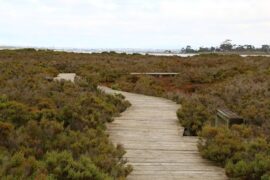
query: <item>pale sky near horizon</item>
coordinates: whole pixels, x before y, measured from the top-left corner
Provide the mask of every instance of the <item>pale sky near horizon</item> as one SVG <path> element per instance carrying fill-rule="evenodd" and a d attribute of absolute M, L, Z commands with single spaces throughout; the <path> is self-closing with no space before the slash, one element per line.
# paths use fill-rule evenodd
<path fill-rule="evenodd" d="M 264 44 L 270 44 L 270 0 L 0 0 L 0 45 L 31 46 L 83 48 L 142 48 L 175 49 L 188 45 L 195 47 L 204 46 L 218 46 L 224 39 L 230 39 L 237 44 L 253 44 L 257 46 Z"/>

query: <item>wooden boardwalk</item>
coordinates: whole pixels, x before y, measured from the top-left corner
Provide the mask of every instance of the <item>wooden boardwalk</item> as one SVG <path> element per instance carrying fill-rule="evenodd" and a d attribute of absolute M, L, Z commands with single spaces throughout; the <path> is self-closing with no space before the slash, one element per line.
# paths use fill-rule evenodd
<path fill-rule="evenodd" d="M 183 137 L 183 128 L 177 123 L 176 110 L 180 107 L 171 101 L 161 98 L 111 90 L 110 88 L 100 87 L 107 93 L 122 93 L 132 105 L 129 109 L 116 118 L 114 122 L 108 125 L 108 130 L 111 139 L 114 143 L 123 145 L 127 152 L 125 156 L 134 169 L 132 173 L 128 178 L 130 180 L 180 180 L 184 179 L 213 180 L 227 179 L 223 169 L 213 165 L 208 161 L 201 158 L 197 149 L 197 138 L 193 137 Z"/>

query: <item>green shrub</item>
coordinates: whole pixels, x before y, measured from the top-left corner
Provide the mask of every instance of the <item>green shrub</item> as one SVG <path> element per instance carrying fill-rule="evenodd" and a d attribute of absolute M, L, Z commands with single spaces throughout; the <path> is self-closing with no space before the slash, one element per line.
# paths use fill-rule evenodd
<path fill-rule="evenodd" d="M 245 145 L 243 143 L 247 137 L 251 136 L 251 129 L 241 126 L 233 126 L 231 130 L 224 127 L 225 128 L 217 128 L 206 126 L 200 134 L 202 138 L 199 143 L 198 146 L 199 150 L 204 158 L 206 158 L 211 160 L 219 164 L 224 165 L 227 163 L 228 159 L 232 158 L 233 156 L 239 152 L 243 151 L 245 149 Z"/>
<path fill-rule="evenodd" d="M 34 156 L 26 157 L 25 158 L 25 154 L 21 152 L 16 152 L 12 157 L 1 164 L 2 166 L 2 170 L 0 175 L 1 179 L 29 179 L 27 178 L 33 179 L 41 177 L 41 175 L 47 174 L 46 169 L 43 162 L 37 161 Z M 44 176 L 47 177 L 47 175 Z"/>
<path fill-rule="evenodd" d="M 183 101 L 181 105 L 181 108 L 177 111 L 177 115 L 180 122 L 182 126 L 183 126 L 193 135 L 197 135 L 201 130 L 205 123 L 205 122 L 210 121 L 211 121 L 211 116 L 207 109 L 203 104 L 198 101 Z"/>
<path fill-rule="evenodd" d="M 133 89 L 133 91 L 139 93 L 148 95 L 161 96 L 163 94 L 163 90 L 159 85 L 155 79 L 155 78 L 147 76 L 142 76 L 137 80 Z"/>
<path fill-rule="evenodd" d="M 48 173 L 55 179 L 71 179 L 69 180 L 76 179 L 89 179 L 102 180 L 106 180 L 113 179 L 101 171 L 92 163 L 91 159 L 87 158 L 88 157 L 83 156 L 77 161 L 74 160 L 71 153 L 67 152 L 68 151 L 64 151 L 62 152 L 49 152 L 45 155 L 45 159 L 44 162 L 48 170 Z"/>
<path fill-rule="evenodd" d="M 232 178 L 245 179 L 250 179 L 255 180 L 263 178 L 267 178 L 270 170 L 270 158 L 269 154 L 270 150 L 270 146 L 268 142 L 263 138 L 259 137 L 255 137 L 251 129 L 244 126 L 235 125 L 231 129 L 207 127 L 203 128 L 201 135 L 203 137 L 200 141 L 198 146 L 201 153 L 203 157 L 211 160 L 225 167 L 227 175 Z"/>
<path fill-rule="evenodd" d="M 23 125 L 24 124 L 30 119 L 31 115 L 31 114 L 27 106 L 24 105 L 24 104 L 13 101 L 10 101 L 6 102 L 0 103 L 0 120 L 9 122 L 13 123 L 17 126 Z"/>
<path fill-rule="evenodd" d="M 114 84 L 110 87 L 115 90 L 120 90 L 119 84 Z"/>

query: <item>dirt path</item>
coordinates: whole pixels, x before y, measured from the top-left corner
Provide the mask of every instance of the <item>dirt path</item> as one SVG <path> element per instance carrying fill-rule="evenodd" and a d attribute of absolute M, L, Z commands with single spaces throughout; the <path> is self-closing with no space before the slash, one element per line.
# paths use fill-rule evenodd
<path fill-rule="evenodd" d="M 134 170 L 128 178 L 130 180 L 159 180 L 163 179 L 170 180 L 191 179 L 208 180 L 226 179 L 226 177 L 223 169 L 215 166 L 206 160 L 202 159 L 199 154 L 196 146 L 197 142 L 197 138 L 193 137 L 182 137 L 183 129 L 178 123 L 176 112 L 179 106 L 171 101 L 161 98 L 154 97 L 130 93 L 111 90 L 110 88 L 100 87 L 107 93 L 122 93 L 132 105 L 128 110 L 122 113 L 120 117 L 116 118 L 114 122 L 108 125 L 108 131 L 113 142 L 124 146 L 127 152 L 125 156 L 128 160 L 129 163 L 133 165 Z"/>

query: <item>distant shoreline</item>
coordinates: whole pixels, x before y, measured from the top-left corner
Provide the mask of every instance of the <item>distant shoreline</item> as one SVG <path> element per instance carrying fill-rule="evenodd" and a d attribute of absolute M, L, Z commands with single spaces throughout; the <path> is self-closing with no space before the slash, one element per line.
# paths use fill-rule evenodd
<path fill-rule="evenodd" d="M 186 57 L 190 57 L 198 55 L 209 54 L 229 55 L 238 55 L 243 57 L 252 56 L 259 56 L 270 57 L 270 53 L 258 52 L 234 52 L 236 51 L 228 52 L 212 52 L 192 53 L 185 53 L 169 52 L 171 53 L 166 52 L 162 52 L 158 50 L 156 51 L 139 50 L 125 49 L 122 50 L 118 49 L 63 49 L 46 48 L 28 47 L 20 47 L 4 46 L 0 46 L 0 50 L 19 50 L 26 49 L 45 50 L 49 50 L 57 52 L 77 53 L 93 54 L 94 53 L 119 53 L 119 54 L 123 53 L 132 55 L 133 54 L 147 55 L 158 56 L 171 56 Z"/>

